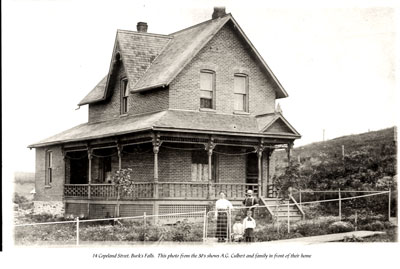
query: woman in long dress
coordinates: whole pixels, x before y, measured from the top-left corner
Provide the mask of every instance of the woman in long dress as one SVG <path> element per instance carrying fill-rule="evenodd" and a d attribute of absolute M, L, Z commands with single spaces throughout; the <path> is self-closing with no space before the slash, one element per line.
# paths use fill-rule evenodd
<path fill-rule="evenodd" d="M 231 213 L 232 212 L 230 212 L 233 207 L 232 203 L 225 198 L 226 194 L 222 191 L 218 194 L 220 195 L 220 199 L 216 201 L 216 212 L 217 222 L 216 237 L 218 238 L 218 242 L 224 242 L 228 237 L 228 218 L 230 217 Z"/>

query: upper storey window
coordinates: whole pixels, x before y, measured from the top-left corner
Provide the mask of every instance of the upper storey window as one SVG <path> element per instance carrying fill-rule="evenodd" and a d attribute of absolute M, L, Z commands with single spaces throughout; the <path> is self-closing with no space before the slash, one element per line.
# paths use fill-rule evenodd
<path fill-rule="evenodd" d="M 240 74 L 235 74 L 234 77 L 234 109 L 235 111 L 239 111 L 248 112 L 248 78 L 246 75 Z"/>
<path fill-rule="evenodd" d="M 215 73 L 211 71 L 206 70 L 202 70 L 200 73 L 200 108 L 203 108 L 214 109 L 214 102 L 215 86 L 214 79 Z"/>
<path fill-rule="evenodd" d="M 121 90 L 120 94 L 121 98 L 121 109 L 120 113 L 122 114 L 126 114 L 128 111 L 128 94 L 127 92 L 128 80 L 125 78 L 121 80 Z"/>

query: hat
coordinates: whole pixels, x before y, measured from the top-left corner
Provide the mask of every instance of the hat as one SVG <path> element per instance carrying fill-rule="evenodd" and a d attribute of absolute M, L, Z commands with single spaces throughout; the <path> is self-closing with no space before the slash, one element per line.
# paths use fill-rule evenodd
<path fill-rule="evenodd" d="M 253 191 L 251 190 L 247 190 L 247 194 L 253 194 Z"/>

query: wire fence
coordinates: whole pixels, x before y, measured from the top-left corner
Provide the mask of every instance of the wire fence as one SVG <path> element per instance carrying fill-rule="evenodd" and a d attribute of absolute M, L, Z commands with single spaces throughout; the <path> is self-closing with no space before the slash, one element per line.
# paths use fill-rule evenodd
<path fill-rule="evenodd" d="M 339 220 L 349 214 L 356 214 L 377 201 L 381 203 L 386 203 L 386 213 L 389 220 L 391 209 L 391 191 L 321 191 L 304 191 L 294 192 L 290 195 L 288 200 L 276 200 L 274 204 L 266 204 L 250 208 L 237 206 L 229 210 L 222 211 L 210 210 L 158 215 L 147 215 L 127 217 L 115 217 L 95 219 L 81 219 L 77 217 L 73 220 L 19 224 L 15 225 L 15 237 L 17 242 L 48 242 L 55 241 L 70 245 L 79 245 L 86 242 L 107 241 L 123 241 L 127 242 L 148 241 L 156 242 L 167 241 L 222 242 L 254 242 L 254 230 L 252 219 L 254 220 L 254 225 L 261 223 L 271 225 L 276 233 L 281 233 L 283 228 L 288 230 L 284 231 L 289 234 L 299 221 L 298 216 L 306 211 L 305 215 L 314 213 L 306 207 L 328 205 L 325 209 Z M 156 224 L 171 218 L 175 223 L 165 224 Z M 388 202 L 381 198 L 384 194 L 388 196 Z M 313 200 L 315 198 L 322 198 L 325 193 L 324 199 Z M 378 198 L 370 201 L 371 198 Z M 355 195 L 359 193 L 367 194 Z"/>

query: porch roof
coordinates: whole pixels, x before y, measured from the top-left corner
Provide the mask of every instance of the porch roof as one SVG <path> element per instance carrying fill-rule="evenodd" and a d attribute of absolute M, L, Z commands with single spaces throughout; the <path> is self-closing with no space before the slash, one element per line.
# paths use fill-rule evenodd
<path fill-rule="evenodd" d="M 266 117 L 263 123 L 263 126 L 259 126 L 259 119 L 253 116 L 247 115 L 237 115 L 221 114 L 209 112 L 201 112 L 181 110 L 168 110 L 139 115 L 129 116 L 111 120 L 93 123 L 85 123 L 72 128 L 53 136 L 28 146 L 30 148 L 40 147 L 71 142 L 84 141 L 121 135 L 143 131 L 156 130 L 167 131 L 203 133 L 216 133 L 229 135 L 233 135 L 269 137 L 285 137 L 291 139 L 296 139 L 300 137 L 299 133 L 288 132 L 284 133 L 274 131 L 270 132 L 264 130 L 266 126 L 273 124 L 275 117 Z"/>

